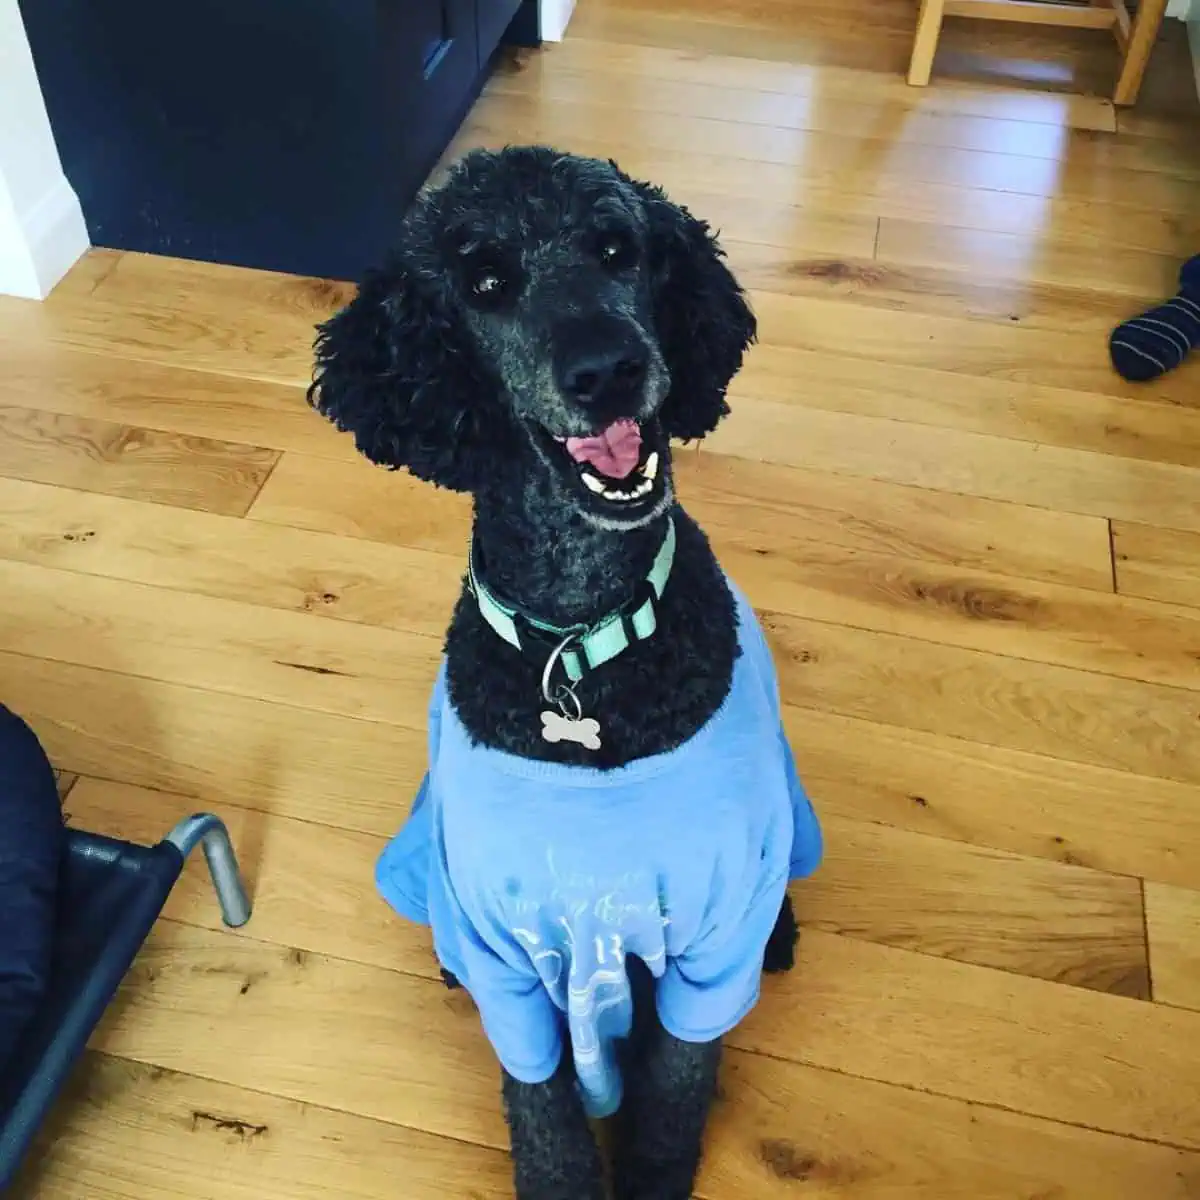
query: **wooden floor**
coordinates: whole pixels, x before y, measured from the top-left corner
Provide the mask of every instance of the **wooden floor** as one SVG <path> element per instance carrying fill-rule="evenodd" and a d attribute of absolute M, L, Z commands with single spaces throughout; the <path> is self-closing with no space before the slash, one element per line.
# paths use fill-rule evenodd
<path fill-rule="evenodd" d="M 680 462 L 683 494 L 769 626 L 797 759 L 827 827 L 827 865 L 795 894 L 805 926 L 800 970 L 768 985 L 760 1006 L 734 1035 L 699 1192 L 708 1200 L 1178 1200 L 1200 1197 L 1200 359 L 1157 385 L 1127 386 L 1107 366 L 1106 337 L 1114 322 L 1170 292 L 1181 260 L 1200 249 L 1200 118 L 1180 26 L 1167 30 L 1139 109 L 1118 116 L 1106 101 L 1116 54 L 1103 34 L 950 22 L 931 88 L 913 93 L 902 82 L 916 6 L 905 0 L 582 0 L 567 42 L 507 66 L 470 117 L 459 146 L 539 139 L 618 158 L 715 221 L 758 307 L 763 338 L 735 388 L 735 415 L 709 445 Z M 73 823 L 151 840 L 199 803 L 228 817 L 253 884 L 258 911 L 244 932 L 223 931 L 199 863 L 189 869 L 16 1193 L 20 1200 L 419 1200 L 510 1195 L 495 1068 L 468 1002 L 441 989 L 425 935 L 391 919 L 372 889 L 373 859 L 402 819 L 422 768 L 425 698 L 463 565 L 465 505 L 369 467 L 304 405 L 312 325 L 349 294 L 344 285 L 94 251 L 43 305 L 0 302 L 0 698 L 33 722 L 63 773 Z"/>

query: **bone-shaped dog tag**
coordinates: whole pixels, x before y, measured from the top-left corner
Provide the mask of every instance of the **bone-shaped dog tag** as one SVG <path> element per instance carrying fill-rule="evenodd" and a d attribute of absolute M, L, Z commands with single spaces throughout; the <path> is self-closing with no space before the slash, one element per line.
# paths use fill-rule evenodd
<path fill-rule="evenodd" d="M 543 727 L 542 734 L 544 740 L 550 743 L 569 742 L 575 743 L 590 751 L 596 751 L 601 748 L 600 729 L 599 722 L 592 718 L 582 718 L 576 719 L 551 711 L 542 711 L 541 718 Z"/>

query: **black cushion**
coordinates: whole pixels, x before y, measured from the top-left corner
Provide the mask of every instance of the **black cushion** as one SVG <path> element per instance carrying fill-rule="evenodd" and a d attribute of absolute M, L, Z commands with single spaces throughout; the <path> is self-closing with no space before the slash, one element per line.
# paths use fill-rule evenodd
<path fill-rule="evenodd" d="M 0 704 L 0 1077 L 21 1041 L 48 986 L 51 970 L 58 882 L 64 839 L 62 816 L 53 771 L 35 735 L 24 722 Z"/>

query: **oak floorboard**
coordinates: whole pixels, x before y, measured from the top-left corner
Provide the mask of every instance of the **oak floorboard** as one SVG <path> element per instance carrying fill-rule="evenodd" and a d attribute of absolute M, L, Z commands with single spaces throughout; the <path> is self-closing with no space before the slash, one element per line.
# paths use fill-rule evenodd
<path fill-rule="evenodd" d="M 1196 695 L 1193 691 L 1091 673 L 898 636 L 766 612 L 762 619 L 775 656 L 782 696 L 786 704 L 1098 766 L 1189 783 L 1200 783 L 1200 748 L 1189 732 L 1196 722 Z"/>
<path fill-rule="evenodd" d="M 629 85 L 620 95 L 620 109 L 643 116 L 662 114 L 864 138 L 886 134 L 901 145 L 927 145 L 1058 160 L 1069 144 L 1074 159 L 1097 167 L 1118 166 L 1195 177 L 1190 160 L 1162 153 L 1160 142 L 1136 139 L 1070 137 L 1070 129 L 1115 125 L 1112 110 L 1101 100 L 1089 110 L 1081 103 L 1075 112 L 1054 97 L 1032 97 L 1024 109 L 1012 94 L 957 87 L 931 89 L 924 95 L 906 87 L 903 81 L 864 71 L 826 69 L 818 77 L 762 62 L 747 64 L 738 59 L 697 59 L 649 49 L 594 41 L 571 41 L 540 54 L 518 54 L 505 61 L 489 83 L 486 96 L 528 97 L 548 106 L 560 103 L 613 105 L 613 76 Z M 895 120 L 897 109 L 907 117 L 901 124 Z"/>
<path fill-rule="evenodd" d="M 1192 531 L 1114 520 L 1112 528 L 1116 589 L 1122 594 L 1200 608 L 1200 535 Z"/>
<path fill-rule="evenodd" d="M 1200 412 L 1144 395 L 1114 396 L 1099 394 L 1071 384 L 1062 388 L 1041 383 L 977 376 L 930 366 L 889 363 L 885 371 L 877 361 L 836 355 L 825 350 L 759 344 L 751 353 L 731 388 L 734 427 L 740 420 L 743 401 L 762 400 L 851 415 L 878 417 L 908 425 L 927 425 L 1064 449 L 1090 450 L 1102 455 L 1195 467 L 1200 465 Z"/>
<path fill-rule="evenodd" d="M 960 842 L 1187 887 L 1200 877 L 1200 789 L 1195 785 L 1065 760 L 1042 754 L 982 744 L 945 733 L 887 725 L 816 709 L 785 708 L 784 719 L 803 778 L 822 814 L 872 821 Z"/>
<path fill-rule="evenodd" d="M 0 625 L 0 651 L 203 689 L 273 703 L 391 724 L 419 731 L 425 727 L 429 695 L 441 653 L 441 638 L 253 605 L 247 603 L 0 559 L 0 586 L 5 596 L 5 620 Z"/>
<path fill-rule="evenodd" d="M 1179 465 L 980 434 L 959 429 L 912 424 L 893 418 L 824 410 L 743 396 L 733 414 L 705 442 L 703 453 L 720 453 L 751 460 L 876 480 L 1127 522 L 1153 524 L 1200 532 L 1200 470 Z"/>
<path fill-rule="evenodd" d="M 881 243 L 876 256 L 855 257 L 833 254 L 823 247 L 814 253 L 806 247 L 781 247 L 725 239 L 723 243 L 730 264 L 742 285 L 757 294 L 849 301 L 865 310 L 861 318 L 868 321 L 873 310 L 955 318 L 1050 332 L 1103 337 L 1136 306 L 1142 308 L 1174 290 L 1164 282 L 1162 290 L 1146 288 L 1143 300 L 1132 300 L 1099 290 L 994 276 L 973 267 L 971 271 L 899 260 Z M 1164 280 L 1170 266 L 1179 269 L 1174 259 L 1158 255 L 1164 266 Z"/>
<path fill-rule="evenodd" d="M 875 256 L 882 262 L 961 271 L 994 284 L 998 280 L 1007 280 L 1014 289 L 1045 285 L 1066 289 L 1080 306 L 1133 306 L 1136 301 L 1158 301 L 1174 290 L 1180 267 L 1179 254 L 1156 253 L 1114 246 L 1101 255 L 1092 247 L 1042 237 L 1039 231 L 1011 234 L 932 225 L 928 223 L 885 218 L 880 223 Z"/>
<path fill-rule="evenodd" d="M 1111 219 L 1128 204 L 1134 212 L 1181 212 L 1196 180 L 1111 165 L 1099 172 L 1085 154 L 1081 162 L 1068 153 L 1045 157 L 987 149 L 979 150 L 903 139 L 903 110 L 876 119 L 873 126 L 855 127 L 852 109 L 847 130 L 736 120 L 736 105 L 731 104 L 721 118 L 652 106 L 638 112 L 638 147 L 725 156 L 732 164 L 746 161 L 790 166 L 801 184 L 838 185 L 853 193 L 886 184 L 937 185 L 1034 197 L 1055 197 L 1111 207 L 1113 214 L 1095 215 L 1093 220 Z M 624 141 L 628 137 L 626 107 L 606 98 L 576 99 L 557 94 L 546 97 L 495 88 L 488 98 L 486 114 L 471 118 L 479 129 L 501 127 L 518 132 L 523 141 L 567 145 L 594 140 Z"/>
<path fill-rule="evenodd" d="M 424 732 L 78 666 L 0 653 L 0 672 L 6 705 L 20 713 L 40 738 L 53 764 L 70 773 L 120 780 L 189 797 L 207 807 L 231 803 L 361 832 L 393 833 L 408 810 L 426 767 L 427 739 Z"/>
<path fill-rule="evenodd" d="M 92 351 L 61 348 L 45 341 L 8 339 L 0 327 L 0 345 L 6 369 L 0 379 L 0 404 L 91 420 L 113 421 L 145 429 L 165 431 L 187 437 L 246 444 L 282 451 L 299 451 L 323 458 L 347 461 L 358 456 L 352 441 L 310 410 L 301 387 L 118 357 L 119 346 L 98 346 Z"/>
<path fill-rule="evenodd" d="M 758 534 L 729 528 L 714 531 L 712 540 L 725 569 L 759 609 L 812 621 L 879 632 L 998 655 L 1192 691 L 1200 690 L 1200 614 L 1189 608 L 1149 602 L 1092 590 L 1015 580 L 1000 575 L 908 560 L 901 556 L 801 541 L 779 545 Z"/>
<path fill-rule="evenodd" d="M 797 969 L 764 991 L 761 1003 L 729 1037 L 729 1045 L 884 1081 L 1113 1132 L 1120 1132 L 1193 1149 L 1200 1138 L 1200 1117 L 1193 1102 L 1200 1014 L 973 966 L 810 930 L 800 942 Z"/>
<path fill-rule="evenodd" d="M 1145 892 L 1147 933 L 1153 982 L 1153 996 L 1156 1001 L 1200 1012 L 1200 947 L 1196 933 L 1200 926 L 1200 891 L 1166 884 L 1147 882 Z"/>
<path fill-rule="evenodd" d="M 351 539 L 118 498 L 0 478 L 0 558 L 167 589 L 441 637 L 464 574 L 462 558 Z"/>
<path fill-rule="evenodd" d="M 360 1200 L 394 1194 L 400 1177 L 406 1199 L 431 1200 L 453 1194 L 479 1200 L 504 1200 L 512 1195 L 511 1168 L 506 1153 L 321 1106 L 90 1052 L 85 1057 L 38 1139 L 32 1158 L 8 1194 L 15 1200 L 142 1200 L 203 1195 L 206 1200 L 324 1200 L 331 1195 Z"/>
<path fill-rule="evenodd" d="M 1140 999 L 1151 998 L 1140 885 L 1135 879 L 972 847 L 875 824 L 831 816 L 823 821 L 828 848 L 821 872 L 810 881 L 793 886 L 794 905 L 801 925 L 870 942 Z"/>
<path fill-rule="evenodd" d="M 113 421 L 70 416 L 0 405 L 0 476 L 51 484 L 80 491 L 127 497 L 232 516 L 244 516 L 278 459 L 277 451 L 125 425 Z"/>
<path fill-rule="evenodd" d="M 1106 98 L 1065 92 L 1025 91 L 960 79 L 942 79 L 936 88 L 912 89 L 901 74 L 846 67 L 827 62 L 814 71 L 810 63 L 717 52 L 700 52 L 688 47 L 644 41 L 608 41 L 595 35 L 568 39 L 533 54 L 520 53 L 515 70 L 531 80 L 551 84 L 598 76 L 605 84 L 615 75 L 632 91 L 632 84 L 651 89 L 661 83 L 694 87 L 700 104 L 712 102 L 699 89 L 736 93 L 745 105 L 764 93 L 799 98 L 840 110 L 842 105 L 869 102 L 908 113 L 1007 121 L 1025 128 L 1032 143 L 1046 136 L 1043 125 L 1059 131 L 1071 129 L 1116 133 L 1116 109 Z"/>

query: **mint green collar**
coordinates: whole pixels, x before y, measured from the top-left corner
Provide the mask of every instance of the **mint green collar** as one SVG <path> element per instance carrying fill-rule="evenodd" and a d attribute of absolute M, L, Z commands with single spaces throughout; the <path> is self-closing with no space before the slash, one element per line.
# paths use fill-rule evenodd
<path fill-rule="evenodd" d="M 504 641 L 523 652 L 532 641 L 550 642 L 549 651 L 558 650 L 566 673 L 572 683 L 580 682 L 586 670 L 595 669 L 615 658 L 636 641 L 646 640 L 654 634 L 657 626 L 656 608 L 671 573 L 676 547 L 676 533 L 673 519 L 668 517 L 666 534 L 649 573 L 635 597 L 628 603 L 591 626 L 559 627 L 540 621 L 502 602 L 484 586 L 476 572 L 474 546 L 470 557 L 468 583 L 483 618 Z"/>

